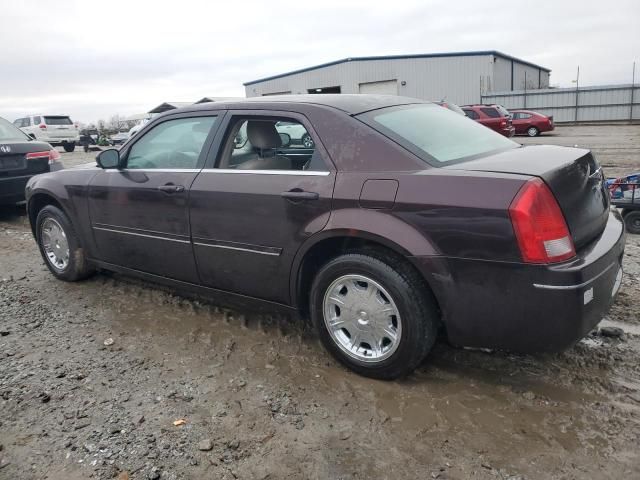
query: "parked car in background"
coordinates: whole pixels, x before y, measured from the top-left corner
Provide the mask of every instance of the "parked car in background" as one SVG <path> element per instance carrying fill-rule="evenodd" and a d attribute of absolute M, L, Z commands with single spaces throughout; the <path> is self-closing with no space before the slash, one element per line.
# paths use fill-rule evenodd
<path fill-rule="evenodd" d="M 109 140 L 112 145 L 121 145 L 128 140 L 129 136 L 129 132 L 119 132 L 115 134 L 110 136 Z"/>
<path fill-rule="evenodd" d="M 0 118 L 0 204 L 12 204 L 25 200 L 25 187 L 28 181 L 33 175 L 61 169 L 60 153 L 47 143 L 35 141 L 5 119 Z"/>
<path fill-rule="evenodd" d="M 129 130 L 128 135 L 129 139 L 130 138 L 136 135 L 151 119 L 149 118 L 145 118 L 141 120 Z"/>
<path fill-rule="evenodd" d="M 517 134 L 525 134 L 531 137 L 537 136 L 541 133 L 554 130 L 553 117 L 544 115 L 534 111 L 517 109 L 508 111 L 512 114 L 512 123 Z"/>
<path fill-rule="evenodd" d="M 500 105 L 466 105 L 461 107 L 464 112 L 468 117 L 489 128 L 507 137 L 515 136 L 515 129 L 512 124 L 512 119 L 509 111 Z"/>
<path fill-rule="evenodd" d="M 289 135 L 291 145 L 301 145 L 305 148 L 313 148 L 314 144 L 313 140 L 305 128 L 299 122 L 291 122 L 281 121 L 276 124 L 276 128 L 279 133 L 283 133 Z"/>
<path fill-rule="evenodd" d="M 465 112 L 463 111 L 461 107 L 456 104 L 449 102 L 442 101 L 440 102 L 434 102 L 441 106 L 445 108 L 447 108 L 461 115 L 466 116 Z"/>
<path fill-rule="evenodd" d="M 454 345 L 505 349 L 525 352 L 562 350 L 590 332 L 608 311 L 620 287 L 625 239 L 621 217 L 611 210 L 599 165 L 589 150 L 554 146 L 522 146 L 439 105 L 397 95 L 327 95 L 267 97 L 205 104 L 172 110 L 159 116 L 120 149 L 105 150 L 97 156 L 97 164 L 32 177 L 27 186 L 28 216 L 43 259 L 56 279 L 78 281 L 100 268 L 137 276 L 247 309 L 278 310 L 310 316 L 324 345 L 338 360 L 361 374 L 389 380 L 409 373 L 424 360 L 441 329 Z M 288 148 L 276 126 L 281 122 L 301 125 L 315 141 L 311 149 Z M 237 141 L 243 128 L 247 139 Z"/>
<path fill-rule="evenodd" d="M 76 124 L 74 124 L 69 116 L 59 115 L 32 115 L 26 117 L 20 118 L 14 121 L 14 125 L 36 140 L 48 143 L 54 146 L 62 146 L 66 152 L 73 152 L 77 143 L 79 142 L 79 130 Z"/>

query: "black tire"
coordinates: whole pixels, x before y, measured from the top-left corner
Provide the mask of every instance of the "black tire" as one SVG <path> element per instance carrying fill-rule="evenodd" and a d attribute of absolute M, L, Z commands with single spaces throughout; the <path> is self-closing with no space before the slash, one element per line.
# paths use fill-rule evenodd
<path fill-rule="evenodd" d="M 374 257 L 367 252 L 342 255 L 330 261 L 320 269 L 313 281 L 310 297 L 310 311 L 312 321 L 325 348 L 339 361 L 359 374 L 377 379 L 390 380 L 408 375 L 423 361 L 435 343 L 439 321 L 438 309 L 428 287 L 418 273 L 400 259 L 376 252 Z M 380 284 L 390 294 L 398 309 L 402 324 L 400 339 L 397 348 L 390 357 L 376 362 L 364 362 L 347 355 L 334 340 L 325 324 L 323 303 L 326 291 L 334 281 L 344 275 L 363 275 Z"/>
<path fill-rule="evenodd" d="M 41 254 L 45 263 L 53 275 L 58 279 L 71 282 L 81 280 L 91 275 L 95 271 L 93 267 L 87 260 L 85 252 L 80 243 L 79 239 L 71 222 L 65 213 L 55 206 L 51 205 L 47 205 L 38 212 L 36 223 L 36 240 Z M 69 249 L 69 253 L 68 264 L 63 268 L 58 268 L 53 265 L 47 256 L 43 243 L 42 229 L 43 223 L 49 218 L 55 220 L 62 228 L 66 237 Z"/>
<path fill-rule="evenodd" d="M 539 135 L 540 133 L 538 128 L 533 126 L 527 128 L 527 135 L 530 137 L 535 137 Z"/>
<path fill-rule="evenodd" d="M 302 145 L 306 148 L 313 148 L 314 146 L 314 142 L 310 135 L 307 133 L 302 136 L 301 141 Z"/>
<path fill-rule="evenodd" d="M 625 214 L 624 217 L 625 226 L 628 232 L 634 234 L 640 234 L 640 210 L 633 210 Z"/>
<path fill-rule="evenodd" d="M 63 146 L 64 150 L 69 153 L 74 151 L 76 146 L 75 143 L 64 143 Z"/>

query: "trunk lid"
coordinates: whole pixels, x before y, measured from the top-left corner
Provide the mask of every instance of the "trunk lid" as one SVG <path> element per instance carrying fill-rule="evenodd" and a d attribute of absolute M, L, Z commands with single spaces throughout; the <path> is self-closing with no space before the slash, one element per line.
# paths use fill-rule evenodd
<path fill-rule="evenodd" d="M 466 162 L 444 167 L 450 169 L 518 174 L 540 177 L 552 191 L 564 215 L 576 248 L 584 245 L 597 236 L 604 230 L 608 217 L 610 201 L 604 182 L 605 178 L 599 165 L 590 150 L 575 148 L 543 145 L 522 147 Z"/>
<path fill-rule="evenodd" d="M 1 142 L 2 148 L 0 148 L 0 178 L 30 175 L 47 172 L 50 170 L 48 158 L 44 158 L 26 159 L 26 153 L 50 151 L 51 147 L 47 143 L 26 141 L 24 142 Z"/>

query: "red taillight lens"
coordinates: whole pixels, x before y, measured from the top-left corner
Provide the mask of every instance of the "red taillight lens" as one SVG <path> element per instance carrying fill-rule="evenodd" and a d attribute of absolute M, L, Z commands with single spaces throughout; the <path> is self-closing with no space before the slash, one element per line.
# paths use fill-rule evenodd
<path fill-rule="evenodd" d="M 29 160 L 47 158 L 49 163 L 50 164 L 54 162 L 59 160 L 61 157 L 60 153 L 57 150 L 53 149 L 52 150 L 37 152 L 31 152 L 26 154 L 26 159 Z"/>
<path fill-rule="evenodd" d="M 575 256 L 575 250 L 572 238 L 561 210 L 553 194 L 542 180 L 536 178 L 527 182 L 520 190 L 509 207 L 509 213 L 524 263 L 548 263 L 559 262 Z"/>
<path fill-rule="evenodd" d="M 45 129 L 48 127 L 44 124 L 40 124 L 39 127 L 41 129 Z"/>

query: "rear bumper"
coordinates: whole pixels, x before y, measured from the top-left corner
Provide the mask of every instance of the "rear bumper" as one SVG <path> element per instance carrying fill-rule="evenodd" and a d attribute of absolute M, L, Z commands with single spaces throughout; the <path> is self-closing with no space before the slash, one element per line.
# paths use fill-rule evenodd
<path fill-rule="evenodd" d="M 504 128 L 499 130 L 500 131 L 498 132 L 507 137 L 513 137 L 515 134 L 515 127 L 511 126 L 511 127 Z"/>
<path fill-rule="evenodd" d="M 71 136 L 67 137 L 52 138 L 44 137 L 39 137 L 38 140 L 41 141 L 46 142 L 54 146 L 58 145 L 62 145 L 64 143 L 77 143 L 81 140 L 79 136 Z"/>
<path fill-rule="evenodd" d="M 514 263 L 442 258 L 413 257 L 414 264 L 421 269 L 430 283 L 439 302 L 450 341 L 455 345 L 499 349 L 527 353 L 545 351 L 560 351 L 572 345 L 594 328 L 607 312 L 615 299 L 622 275 L 621 264 L 625 241 L 623 225 L 619 215 L 611 211 L 606 228 L 599 238 L 579 251 L 576 258 L 562 264 L 550 265 L 533 265 Z"/>

